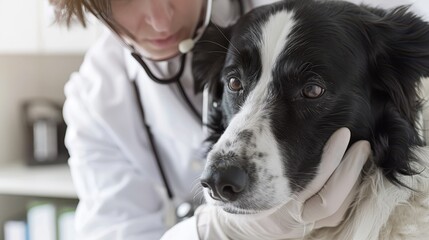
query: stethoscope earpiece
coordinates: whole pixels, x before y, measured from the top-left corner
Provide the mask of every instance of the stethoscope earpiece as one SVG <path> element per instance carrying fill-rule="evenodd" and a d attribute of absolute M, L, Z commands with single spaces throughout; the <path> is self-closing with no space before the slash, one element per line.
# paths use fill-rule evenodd
<path fill-rule="evenodd" d="M 195 44 L 195 41 L 192 39 L 188 39 L 181 41 L 178 46 L 179 51 L 183 54 L 185 54 L 192 50 Z"/>

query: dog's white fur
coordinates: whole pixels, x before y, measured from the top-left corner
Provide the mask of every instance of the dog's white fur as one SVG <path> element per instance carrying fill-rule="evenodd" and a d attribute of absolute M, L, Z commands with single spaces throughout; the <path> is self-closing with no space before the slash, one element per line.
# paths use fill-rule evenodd
<path fill-rule="evenodd" d="M 360 186 L 357 197 L 350 210 L 345 220 L 338 226 L 334 228 L 325 228 L 316 230 L 304 239 L 309 240 L 317 239 L 336 240 L 397 240 L 401 239 L 414 240 L 424 240 L 429 239 L 429 159 L 429 147 L 415 148 L 415 152 L 421 161 L 419 164 L 415 164 L 415 169 L 419 170 L 420 174 L 413 176 L 402 176 L 402 181 L 417 191 L 413 191 L 404 187 L 394 185 L 385 178 L 380 169 L 376 168 L 370 163 L 366 172 L 363 173 L 363 181 Z"/>

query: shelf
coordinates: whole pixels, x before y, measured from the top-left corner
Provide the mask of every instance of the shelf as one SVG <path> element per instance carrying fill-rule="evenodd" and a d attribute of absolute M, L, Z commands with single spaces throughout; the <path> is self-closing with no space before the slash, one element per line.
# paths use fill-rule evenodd
<path fill-rule="evenodd" d="M 40 197 L 69 198 L 77 198 L 77 195 L 74 189 L 69 168 L 67 165 L 37 166 L 31 167 L 17 164 L 15 165 L 10 165 L 0 166 L 0 194 L 11 195 L 33 196 Z"/>

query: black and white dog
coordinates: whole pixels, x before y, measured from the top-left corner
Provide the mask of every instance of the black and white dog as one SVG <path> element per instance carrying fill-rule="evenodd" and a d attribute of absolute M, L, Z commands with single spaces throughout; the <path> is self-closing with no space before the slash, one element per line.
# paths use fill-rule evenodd
<path fill-rule="evenodd" d="M 277 206 L 293 193 L 305 188 L 312 179 L 319 165 L 323 146 L 334 131 L 341 127 L 348 127 L 352 134 L 351 143 L 364 139 L 370 141 L 374 156 L 366 166 L 356 199 L 350 208 L 347 217 L 338 227 L 315 230 L 308 235 L 308 239 L 429 239 L 429 178 L 425 167 L 429 161 L 419 129 L 418 119 L 422 104 L 419 92 L 421 78 L 429 76 L 429 25 L 402 6 L 390 11 L 338 1 L 290 0 L 258 8 L 245 15 L 236 24 L 223 30 L 212 24 L 194 50 L 194 77 L 201 91 L 203 84 L 208 84 L 214 104 L 210 111 L 211 140 L 213 145 L 207 157 L 207 163 L 202 179 L 203 185 L 213 189 L 205 192 L 207 201 L 232 213 L 253 213 Z"/>

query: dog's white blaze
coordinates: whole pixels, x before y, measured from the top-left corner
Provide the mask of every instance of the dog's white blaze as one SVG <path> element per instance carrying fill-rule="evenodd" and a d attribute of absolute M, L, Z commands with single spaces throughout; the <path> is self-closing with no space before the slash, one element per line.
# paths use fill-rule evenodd
<path fill-rule="evenodd" d="M 249 95 L 239 113 L 233 118 L 225 132 L 214 147 L 212 152 L 223 152 L 234 151 L 238 152 L 240 148 L 246 147 L 239 137 L 239 133 L 245 130 L 251 130 L 256 136 L 256 151 L 268 154 L 265 161 L 258 161 L 258 159 L 249 159 L 249 161 L 256 163 L 257 168 L 264 169 L 269 173 L 274 180 L 270 181 L 261 174 L 253 193 L 255 200 L 262 201 L 266 203 L 276 204 L 285 200 L 283 196 L 288 196 L 290 192 L 288 181 L 284 176 L 284 168 L 281 155 L 274 136 L 270 128 L 269 109 L 270 100 L 268 87 L 272 79 L 272 68 L 275 66 L 276 60 L 286 46 L 287 38 L 294 24 L 292 13 L 285 10 L 270 16 L 267 22 L 261 26 L 262 32 L 262 39 L 258 42 L 262 65 L 262 72 L 258 83 Z M 266 193 L 266 185 L 263 183 L 269 183 L 269 185 L 275 189 L 274 196 Z M 227 141 L 234 143 L 228 147 L 226 143 Z"/>

